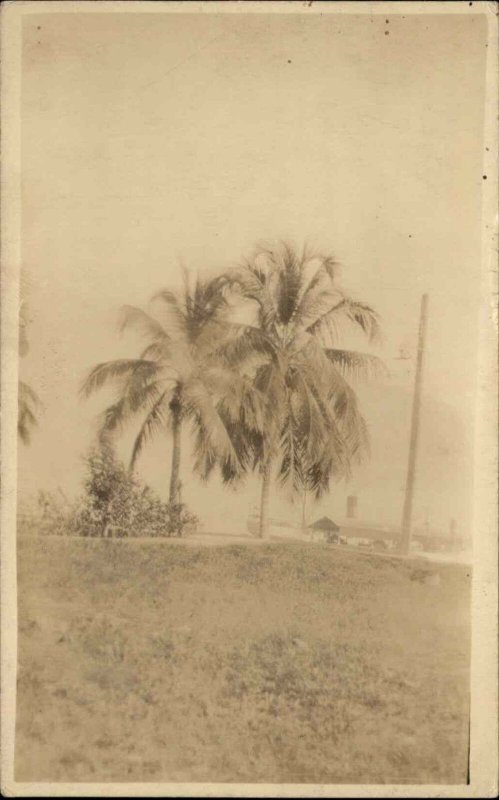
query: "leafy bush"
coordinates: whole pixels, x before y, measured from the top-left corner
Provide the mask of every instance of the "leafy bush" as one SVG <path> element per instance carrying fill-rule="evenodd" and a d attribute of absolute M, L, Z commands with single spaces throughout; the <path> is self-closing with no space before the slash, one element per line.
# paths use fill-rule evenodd
<path fill-rule="evenodd" d="M 176 503 L 174 504 L 167 504 L 166 508 L 168 513 L 167 530 L 169 535 L 174 535 L 181 536 L 184 532 L 196 529 L 198 522 L 197 516 L 188 511 L 184 503 Z"/>
<path fill-rule="evenodd" d="M 110 443 L 103 441 L 91 449 L 86 459 L 87 473 L 85 481 L 85 492 L 73 517 L 71 526 L 75 533 L 86 536 L 181 536 L 188 526 L 195 526 L 197 522 L 196 516 L 188 512 L 183 503 L 173 504 L 164 503 L 149 487 L 144 485 L 117 460 Z"/>
<path fill-rule="evenodd" d="M 182 503 L 171 504 L 163 502 L 151 489 L 126 470 L 122 463 L 117 460 L 111 446 L 107 442 L 100 443 L 91 449 L 86 458 L 86 473 L 83 496 L 73 502 L 69 501 L 60 489 L 53 491 L 39 491 L 37 496 L 23 499 L 19 505 L 17 526 L 19 535 L 56 535 L 109 536 L 125 537 L 130 536 L 181 536 L 186 532 L 196 528 L 198 520 Z"/>

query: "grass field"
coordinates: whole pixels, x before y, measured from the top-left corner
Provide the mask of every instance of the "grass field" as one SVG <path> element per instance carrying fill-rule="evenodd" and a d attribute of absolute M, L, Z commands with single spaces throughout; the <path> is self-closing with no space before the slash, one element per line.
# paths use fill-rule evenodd
<path fill-rule="evenodd" d="M 416 562 L 347 553 L 324 545 L 278 544 L 185 547 L 181 544 L 34 538 L 19 542 L 19 658 L 15 778 L 20 781 L 168 781 L 362 783 L 464 783 L 467 777 L 469 568 L 458 565 L 422 566 Z M 428 573 L 438 569 L 440 585 L 427 584 Z"/>

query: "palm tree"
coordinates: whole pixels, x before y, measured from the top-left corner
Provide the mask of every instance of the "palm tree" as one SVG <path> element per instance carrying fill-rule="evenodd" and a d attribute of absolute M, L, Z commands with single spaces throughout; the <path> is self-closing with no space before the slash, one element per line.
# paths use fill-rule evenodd
<path fill-rule="evenodd" d="M 32 430 L 37 426 L 37 412 L 39 405 L 39 398 L 26 382 L 18 381 L 18 420 L 17 427 L 18 435 L 24 444 L 29 444 Z"/>
<path fill-rule="evenodd" d="M 168 290 L 160 291 L 151 301 L 152 311 L 130 306 L 123 308 L 120 328 L 134 327 L 145 335 L 146 345 L 138 358 L 115 360 L 99 364 L 90 371 L 82 386 L 83 395 L 88 396 L 106 384 L 111 384 L 118 388 L 117 400 L 106 409 L 100 420 L 100 432 L 103 437 L 121 431 L 126 423 L 140 417 L 140 427 L 134 442 L 130 463 L 132 470 L 147 441 L 160 431 L 170 430 L 173 441 L 169 493 L 170 504 L 179 504 L 181 488 L 180 477 L 182 431 L 185 422 L 190 421 L 193 425 L 195 441 L 195 469 L 205 477 L 218 465 L 225 481 L 242 475 L 243 467 L 228 429 L 230 422 L 229 411 L 237 396 L 238 403 L 244 402 L 244 380 L 220 363 L 217 352 L 226 335 L 223 300 L 220 280 L 196 280 L 192 287 L 186 274 L 184 290 L 178 294 Z"/>
<path fill-rule="evenodd" d="M 383 369 L 381 360 L 372 355 L 345 349 L 341 346 L 340 333 L 349 327 L 360 329 L 370 342 L 379 336 L 378 318 L 372 308 L 347 296 L 337 285 L 337 267 L 331 257 L 303 250 L 301 254 L 286 243 L 274 248 L 260 247 L 252 258 L 227 273 L 225 279 L 232 290 L 228 295 L 228 302 L 234 310 L 231 342 L 224 344 L 223 352 L 226 361 L 251 380 L 256 391 L 265 398 L 262 424 L 258 432 L 254 427 L 244 430 L 243 438 L 250 442 L 254 465 L 262 475 L 259 536 L 267 535 L 269 498 L 272 475 L 275 470 L 280 481 L 291 485 L 293 492 L 311 491 L 318 497 L 329 488 L 330 478 L 348 477 L 353 462 L 361 459 L 368 447 L 367 429 L 349 379 L 377 374 Z M 236 319 L 243 311 L 248 318 L 243 322 Z"/>
<path fill-rule="evenodd" d="M 37 413 L 40 407 L 40 402 L 38 397 L 34 390 L 26 383 L 20 380 L 18 382 L 18 419 L 17 426 L 18 436 L 24 444 L 29 444 L 32 430 L 37 426 Z M 29 350 L 29 344 L 27 334 L 27 324 L 28 324 L 26 299 L 22 299 L 19 310 L 19 334 L 18 345 L 20 358 L 25 356 Z M 26 292 L 26 278 L 21 283 L 21 296 Z"/>

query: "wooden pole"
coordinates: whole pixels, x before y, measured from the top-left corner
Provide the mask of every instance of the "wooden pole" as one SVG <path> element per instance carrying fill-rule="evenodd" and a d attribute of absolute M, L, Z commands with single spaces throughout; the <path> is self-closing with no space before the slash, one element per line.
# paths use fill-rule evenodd
<path fill-rule="evenodd" d="M 412 527 L 412 513 L 419 439 L 419 430 L 422 384 L 425 345 L 427 324 L 428 294 L 423 294 L 421 302 L 421 308 L 419 328 L 417 359 L 412 410 L 410 441 L 405 496 L 403 511 L 401 533 L 401 552 L 405 555 L 409 554 L 411 541 Z"/>

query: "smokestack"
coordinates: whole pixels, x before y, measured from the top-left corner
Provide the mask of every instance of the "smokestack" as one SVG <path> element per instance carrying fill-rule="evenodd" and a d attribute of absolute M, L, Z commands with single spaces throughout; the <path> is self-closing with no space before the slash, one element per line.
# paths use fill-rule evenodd
<path fill-rule="evenodd" d="M 357 510 L 357 496 L 347 496 L 347 518 L 352 519 L 356 518 Z"/>

